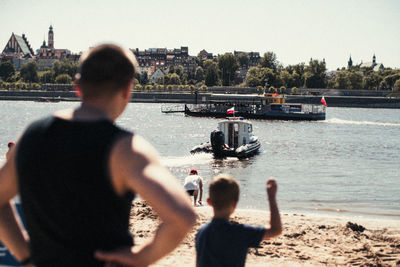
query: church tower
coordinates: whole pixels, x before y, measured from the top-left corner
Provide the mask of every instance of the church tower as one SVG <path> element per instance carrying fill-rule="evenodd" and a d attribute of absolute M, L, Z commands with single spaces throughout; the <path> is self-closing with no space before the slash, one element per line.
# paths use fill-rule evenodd
<path fill-rule="evenodd" d="M 373 58 L 373 62 L 372 60 L 374 66 L 375 64 L 376 66 L 376 57 L 374 53 Z"/>
<path fill-rule="evenodd" d="M 351 58 L 351 54 L 348 61 L 348 67 L 346 68 L 350 69 L 352 67 L 353 63 Z"/>
<path fill-rule="evenodd" d="M 48 46 L 50 49 L 54 49 L 54 36 L 53 29 L 52 25 L 50 25 L 48 35 Z"/>

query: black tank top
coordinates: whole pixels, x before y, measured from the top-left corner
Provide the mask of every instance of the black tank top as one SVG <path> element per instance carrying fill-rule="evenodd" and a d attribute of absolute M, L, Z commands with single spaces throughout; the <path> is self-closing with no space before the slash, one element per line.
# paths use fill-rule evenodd
<path fill-rule="evenodd" d="M 129 232 L 129 217 L 131 205 L 134 195 L 130 194 L 121 197 L 116 194 L 111 183 L 109 171 L 109 160 L 110 152 L 116 140 L 124 136 L 133 134 L 116 127 L 111 121 L 101 120 L 92 122 L 84 121 L 69 121 L 54 117 L 50 117 L 38 121 L 29 126 L 20 141 L 17 153 L 17 168 L 23 213 L 30 239 L 31 251 L 34 263 L 38 266 L 103 266 L 104 264 L 94 259 L 93 255 L 96 250 L 112 250 L 120 247 L 133 245 L 133 239 Z"/>

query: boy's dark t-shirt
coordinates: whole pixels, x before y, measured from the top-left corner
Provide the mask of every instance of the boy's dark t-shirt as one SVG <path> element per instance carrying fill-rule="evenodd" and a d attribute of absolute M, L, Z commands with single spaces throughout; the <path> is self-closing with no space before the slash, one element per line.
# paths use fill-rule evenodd
<path fill-rule="evenodd" d="M 220 266 L 244 266 L 249 246 L 250 247 L 257 247 L 261 241 L 266 230 L 265 227 L 259 227 L 243 224 L 231 223 L 224 219 L 214 219 L 200 228 L 196 236 L 196 246 L 197 258 L 196 263 L 197 267 L 201 267 L 205 266 L 209 267 Z"/>

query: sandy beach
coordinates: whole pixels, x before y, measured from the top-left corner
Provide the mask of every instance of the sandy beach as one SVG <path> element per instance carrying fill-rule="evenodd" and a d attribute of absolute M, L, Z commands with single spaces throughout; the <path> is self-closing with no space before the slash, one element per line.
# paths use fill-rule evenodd
<path fill-rule="evenodd" d="M 291 214 L 281 213 L 284 231 L 280 237 L 262 242 L 259 248 L 250 249 L 247 257 L 246 266 L 349 266 L 400 266 L 400 221 L 372 219 L 335 217 L 315 215 Z M 175 251 L 151 266 L 195 266 L 195 244 L 194 240 L 197 229 L 212 217 L 212 211 L 210 207 L 203 206 L 195 208 L 198 215 L 196 226 Z M 131 231 L 134 235 L 135 243 L 139 246 L 152 236 L 158 222 L 158 217 L 145 202 L 137 201 L 132 208 L 131 217 Z M 230 219 L 235 222 L 262 225 L 268 224 L 269 216 L 267 212 L 251 210 L 237 210 Z"/>

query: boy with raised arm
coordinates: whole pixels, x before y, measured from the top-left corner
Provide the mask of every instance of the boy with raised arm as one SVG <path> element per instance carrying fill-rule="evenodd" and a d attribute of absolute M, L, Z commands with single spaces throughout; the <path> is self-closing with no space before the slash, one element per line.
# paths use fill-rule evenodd
<path fill-rule="evenodd" d="M 209 189 L 209 196 L 207 199 L 208 204 L 212 206 L 214 214 L 213 219 L 208 223 L 200 228 L 196 236 L 196 250 L 197 254 L 196 263 L 197 267 L 203 267 L 224 266 L 228 267 L 239 266 L 244 266 L 249 247 L 257 247 L 261 241 L 280 235 L 282 230 L 280 217 L 276 199 L 277 185 L 275 179 L 267 179 L 266 188 L 270 209 L 270 227 L 258 226 L 259 227 L 243 224 L 232 223 L 228 220 L 235 210 L 239 199 L 239 185 L 233 178 L 228 175 L 219 175 L 210 182 Z"/>
<path fill-rule="evenodd" d="M 93 47 L 87 54 L 81 55 L 79 72 L 76 81 L 76 88 L 83 102 L 77 109 L 60 111 L 51 116 L 32 123 L 23 134 L 12 151 L 8 160 L 0 170 L 0 239 L 23 265 L 68 267 L 85 266 L 99 266 L 119 264 L 125 266 L 146 266 L 157 261 L 176 247 L 195 223 L 196 216 L 184 190 L 167 169 L 160 164 L 156 150 L 141 137 L 115 125 L 115 121 L 122 113 L 129 102 L 133 86 L 136 62 L 132 52 L 111 44 L 106 44 Z M 153 239 L 139 248 L 134 247 L 133 238 L 129 232 L 129 217 L 132 200 L 137 193 L 151 205 L 162 221 L 158 227 Z M 29 237 L 29 242 L 18 227 L 15 219 L 10 216 L 9 200 L 20 192 L 23 213 Z"/>

